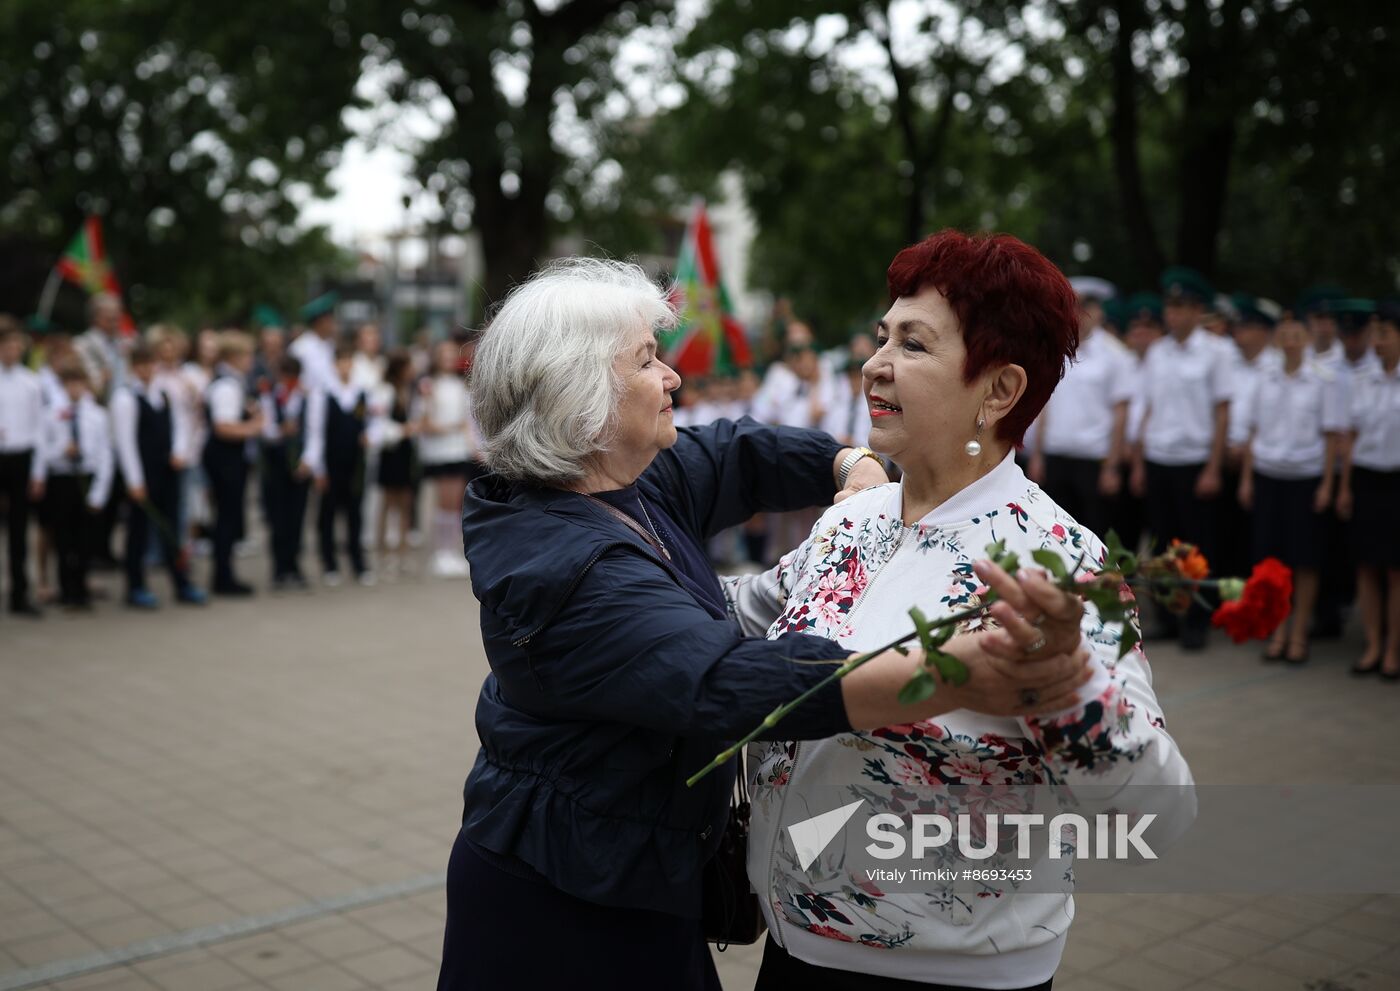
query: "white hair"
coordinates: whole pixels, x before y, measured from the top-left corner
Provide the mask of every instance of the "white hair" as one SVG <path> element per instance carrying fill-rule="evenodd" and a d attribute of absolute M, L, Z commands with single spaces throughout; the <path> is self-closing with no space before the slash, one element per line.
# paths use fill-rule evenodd
<path fill-rule="evenodd" d="M 614 364 L 644 325 L 653 330 L 674 325 L 676 316 L 665 292 L 635 264 L 592 258 L 571 258 L 554 262 L 511 292 L 486 329 L 477 347 L 470 374 L 473 411 L 484 438 L 486 461 L 492 470 L 512 480 L 555 486 L 583 478 L 588 460 L 607 449 L 623 384 Z"/>

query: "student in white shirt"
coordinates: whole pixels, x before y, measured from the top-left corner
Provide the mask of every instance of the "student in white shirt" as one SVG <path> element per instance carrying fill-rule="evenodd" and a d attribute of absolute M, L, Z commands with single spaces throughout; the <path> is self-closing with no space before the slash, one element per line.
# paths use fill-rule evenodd
<path fill-rule="evenodd" d="M 41 615 L 29 596 L 28 561 L 28 525 L 31 501 L 37 502 L 44 496 L 45 474 L 41 428 L 45 407 L 42 387 L 38 377 L 21 363 L 24 339 L 18 325 L 8 322 L 0 328 L 0 495 L 7 503 L 6 524 L 8 541 L 9 589 L 9 606 L 12 613 L 33 618 Z"/>
<path fill-rule="evenodd" d="M 335 293 L 327 293 L 307 304 L 302 311 L 302 317 L 310 326 L 289 345 L 288 352 L 299 360 L 302 368 L 301 379 L 304 387 L 310 395 L 319 389 L 332 388 L 337 378 L 335 368 L 335 341 L 337 328 L 335 313 L 337 298 Z"/>
<path fill-rule="evenodd" d="M 233 548 L 244 527 L 248 466 L 245 451 L 247 442 L 257 437 L 262 430 L 262 416 L 257 403 L 249 398 L 246 391 L 246 379 L 253 366 L 254 349 L 251 337 L 240 331 L 227 331 L 218 338 L 220 363 L 207 392 L 209 435 L 203 453 L 203 465 L 208 478 L 214 511 L 213 572 L 212 590 L 219 595 L 243 597 L 253 594 L 252 587 L 238 580 L 233 571 Z"/>
<path fill-rule="evenodd" d="M 1311 338 L 1311 344 L 1308 357 L 1310 362 L 1327 367 L 1335 366 L 1341 360 L 1341 348 L 1337 346 L 1338 322 L 1330 307 L 1333 303 L 1346 297 L 1346 293 L 1337 287 L 1327 286 L 1315 286 L 1305 291 L 1298 302 L 1297 311 L 1305 321 Z"/>
<path fill-rule="evenodd" d="M 1135 380 L 1132 356 L 1125 346 L 1102 326 L 1104 315 L 1102 300 L 1112 287 L 1098 279 L 1085 283 L 1070 282 L 1075 286 L 1079 305 L 1080 340 L 1078 350 L 1031 430 L 1031 455 L 1028 475 L 1085 528 L 1096 533 L 1108 532 L 1111 507 L 1121 485 L 1120 467 L 1126 459 L 1126 423 Z"/>
<path fill-rule="evenodd" d="M 368 394 L 352 382 L 354 347 L 348 342 L 340 342 L 335 349 L 334 380 L 329 387 L 316 389 L 312 394 L 308 406 L 306 462 L 310 468 L 318 495 L 318 530 L 324 582 L 333 588 L 342 582 L 335 539 L 337 515 L 345 518 L 346 548 L 355 577 L 363 585 L 373 585 L 376 580 L 365 559 L 362 537 L 362 498 L 366 480 L 366 451 L 368 444 Z"/>
<path fill-rule="evenodd" d="M 1150 348 L 1144 367 L 1143 384 L 1147 397 L 1140 444 L 1134 454 L 1133 489 L 1145 496 L 1149 529 L 1160 540 L 1175 538 L 1196 545 L 1209 560 L 1217 548 L 1220 494 L 1227 436 L 1230 381 L 1219 338 L 1209 335 L 1198 323 L 1213 292 L 1202 276 L 1188 268 L 1171 268 L 1163 275 L 1167 336 Z M 1180 624 L 1181 648 L 1200 651 L 1206 646 L 1210 616 L 1207 610 L 1195 604 Z M 1161 633 L 1173 634 L 1173 616 L 1165 613 Z"/>
<path fill-rule="evenodd" d="M 125 557 L 128 606 L 153 610 L 160 603 L 146 585 L 145 560 L 153 529 L 163 560 L 170 573 L 178 602 L 203 605 L 206 596 L 191 583 L 181 556 L 177 532 L 179 489 L 178 473 L 185 465 L 182 454 L 188 447 L 186 421 L 175 416 L 175 400 L 156 383 L 156 357 L 149 345 L 137 344 L 130 353 L 130 373 L 124 385 L 115 390 L 111 402 L 111 419 L 118 462 L 131 504 L 127 525 Z"/>
<path fill-rule="evenodd" d="M 274 589 L 305 589 L 308 585 L 299 565 L 311 470 L 305 459 L 307 424 L 307 398 L 300 382 L 300 361 L 291 355 L 284 355 L 275 371 L 275 378 L 259 396 L 263 426 L 259 441 L 259 478 L 264 515 L 268 523 L 272 548 L 272 581 Z"/>
<path fill-rule="evenodd" d="M 874 340 L 870 334 L 863 332 L 851 336 L 841 373 L 833 379 L 833 399 L 820 427 L 846 447 L 867 447 L 871 428 L 871 422 L 868 403 L 865 398 L 862 371 L 864 364 L 877 352 Z"/>
<path fill-rule="evenodd" d="M 381 495 L 376 530 L 376 543 L 381 559 L 381 567 L 392 576 L 403 566 L 411 522 L 416 478 L 419 469 L 414 442 L 420 427 L 419 417 L 421 410 L 413 386 L 415 375 L 411 357 L 407 350 L 399 349 L 388 355 L 385 377 L 374 405 L 378 411 L 379 426 L 375 432 L 380 443 L 376 479 Z M 392 547 L 388 540 L 388 518 L 391 513 L 395 516 L 396 537 Z"/>
<path fill-rule="evenodd" d="M 107 413 L 91 397 L 88 373 L 80 364 L 63 365 L 59 374 L 65 390 L 66 404 L 46 410 L 44 448 L 46 463 L 45 515 L 54 538 L 58 566 L 61 604 L 71 609 L 84 610 L 92 608 L 87 578 L 98 518 L 110 493 L 113 474 L 112 440 Z"/>
<path fill-rule="evenodd" d="M 1244 399 L 1240 419 L 1247 436 L 1238 495 L 1240 504 L 1252 512 L 1252 560 L 1275 557 L 1294 570 L 1293 610 L 1288 620 L 1278 628 L 1264 654 L 1265 659 L 1303 663 L 1308 657 L 1308 627 L 1320 587 L 1320 569 L 1323 563 L 1326 513 L 1332 504 L 1341 433 L 1348 421 L 1344 397 L 1334 372 L 1307 361 L 1308 335 L 1303 323 L 1288 319 L 1278 326 L 1275 339 L 1282 356 L 1282 365 L 1262 371 Z"/>
<path fill-rule="evenodd" d="M 433 553 L 431 567 L 434 574 L 446 577 L 461 576 L 467 573 L 459 520 L 465 487 L 481 470 L 477 462 L 478 447 L 470 406 L 470 397 L 463 379 L 460 346 L 450 339 L 437 343 L 434 353 L 436 373 L 425 385 L 424 412 L 419 440 L 419 453 L 424 477 L 432 482 L 435 494 Z"/>
<path fill-rule="evenodd" d="M 1358 601 L 1366 637 L 1365 651 L 1352 670 L 1360 675 L 1378 671 L 1385 680 L 1400 681 L 1400 431 L 1400 302 L 1382 303 L 1374 347 L 1381 367 L 1351 380 L 1351 420 L 1338 495 L 1338 513 L 1351 520 L 1358 571 L 1357 578 Z"/>

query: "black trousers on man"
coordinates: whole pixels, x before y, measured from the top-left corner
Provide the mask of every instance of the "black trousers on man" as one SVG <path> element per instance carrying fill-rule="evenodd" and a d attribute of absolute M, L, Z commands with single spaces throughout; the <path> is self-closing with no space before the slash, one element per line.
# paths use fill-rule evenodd
<path fill-rule="evenodd" d="M 274 580 L 300 576 L 301 572 L 299 561 L 302 548 L 302 537 L 308 497 L 308 481 L 295 477 L 286 445 L 264 445 L 259 470 L 263 509 L 271 534 Z"/>
<path fill-rule="evenodd" d="M 232 567 L 234 547 L 243 529 L 246 508 L 247 464 L 240 452 L 236 457 L 220 452 L 217 456 L 205 458 L 205 467 L 209 482 L 209 491 L 215 518 L 213 542 L 213 586 L 217 590 L 237 584 Z"/>
<path fill-rule="evenodd" d="M 61 604 L 84 607 L 90 604 L 88 580 L 93 547 L 99 536 L 100 516 L 87 506 L 87 497 L 92 478 L 90 474 L 50 474 L 46 483 L 45 514 L 49 520 L 57 563 Z"/>
<path fill-rule="evenodd" d="M 5 517 L 8 541 L 8 559 L 10 578 L 9 595 L 11 609 L 24 608 L 29 605 L 29 586 L 27 572 L 28 529 L 30 513 L 29 483 L 34 451 L 0 454 L 0 498 L 6 505 Z"/>
<path fill-rule="evenodd" d="M 144 505 L 132 502 L 128 514 L 125 554 L 125 565 L 128 593 L 146 588 L 145 557 L 150 544 L 152 527 L 163 560 L 177 592 L 184 590 L 189 584 L 188 576 L 180 565 L 180 551 L 177 535 L 179 500 L 178 475 L 171 469 L 151 471 L 146 465 L 146 482 L 147 500 Z"/>
<path fill-rule="evenodd" d="M 1220 496 L 1204 499 L 1196 496 L 1195 487 L 1204 465 L 1164 465 L 1148 461 L 1146 465 L 1147 475 L 1147 518 L 1149 530 L 1157 550 L 1164 549 L 1174 538 L 1193 544 L 1212 562 L 1219 545 L 1218 536 Z M 1209 627 L 1210 612 L 1194 602 L 1180 624 L 1181 642 L 1184 647 L 1198 648 L 1204 646 Z M 1167 623 L 1169 628 L 1176 624 L 1168 618 Z"/>
<path fill-rule="evenodd" d="M 1102 463 L 1099 459 L 1080 458 L 1057 455 L 1045 455 L 1045 491 L 1083 527 L 1102 538 L 1108 527 L 1110 500 L 1102 494 L 1099 485 Z"/>
<path fill-rule="evenodd" d="M 346 535 L 352 568 L 356 575 L 362 575 L 366 570 L 361 541 L 362 518 L 361 513 L 363 468 L 340 470 L 333 467 L 328 471 L 326 488 L 320 495 L 318 509 L 318 523 L 320 550 L 323 568 L 326 573 L 335 573 L 339 571 L 335 542 L 335 517 L 342 513 L 346 521 Z"/>

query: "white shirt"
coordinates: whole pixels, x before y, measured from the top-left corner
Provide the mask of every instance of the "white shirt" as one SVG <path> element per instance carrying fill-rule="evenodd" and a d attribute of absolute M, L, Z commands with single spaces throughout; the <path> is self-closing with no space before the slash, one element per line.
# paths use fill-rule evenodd
<path fill-rule="evenodd" d="M 1142 423 L 1146 411 L 1147 399 L 1144 383 L 1145 367 L 1145 357 L 1140 357 L 1130 350 L 1124 373 L 1130 395 L 1125 433 L 1125 439 L 1128 444 L 1135 444 L 1140 440 Z"/>
<path fill-rule="evenodd" d="M 107 412 L 88 395 L 81 397 L 75 413 L 73 403 L 65 396 L 64 404 L 52 406 L 46 411 L 44 451 L 49 475 L 91 474 L 92 478 L 87 495 L 87 505 L 95 510 L 105 505 L 115 471 L 110 427 Z M 75 414 L 77 418 L 79 450 L 75 458 L 68 450 L 72 441 L 73 421 Z"/>
<path fill-rule="evenodd" d="M 318 389 L 332 387 L 338 380 L 335 365 L 334 355 L 335 347 L 331 340 L 321 338 L 313 332 L 307 331 L 292 342 L 288 349 L 290 354 L 298 359 L 301 364 L 300 380 L 308 393 L 313 393 Z"/>
<path fill-rule="evenodd" d="M 139 450 L 139 410 L 138 397 L 143 396 L 155 410 L 171 407 L 172 441 L 170 455 L 179 456 L 188 449 L 189 441 L 186 435 L 188 423 L 176 416 L 173 402 L 155 380 L 149 390 L 133 375 L 124 387 L 114 393 L 111 402 L 111 423 L 118 463 L 127 488 L 145 487 L 144 471 Z"/>
<path fill-rule="evenodd" d="M 211 419 L 214 423 L 236 423 L 242 421 L 245 407 L 245 384 L 242 376 L 226 366 L 221 366 L 207 390 L 206 397 Z"/>
<path fill-rule="evenodd" d="M 265 442 L 280 443 L 287 439 L 281 432 L 282 426 L 278 423 L 277 412 L 277 397 L 284 387 L 279 383 L 258 397 L 263 417 L 263 423 L 260 436 Z M 303 407 L 307 401 L 304 393 L 299 385 L 286 394 L 282 402 L 282 422 L 295 421 L 302 413 Z"/>
<path fill-rule="evenodd" d="M 364 390 L 352 382 L 343 382 L 337 378 L 329 389 L 319 389 L 311 393 L 307 409 L 306 444 L 302 460 L 318 478 L 326 474 L 326 433 L 328 417 L 328 402 L 331 397 L 342 411 L 350 412 L 364 399 L 368 404 L 368 398 Z"/>
<path fill-rule="evenodd" d="M 127 343 L 113 338 L 94 326 L 74 339 L 74 346 L 86 369 L 95 391 L 105 385 L 107 396 L 125 384 L 128 371 L 126 357 Z"/>
<path fill-rule="evenodd" d="M 43 444 L 44 402 L 43 388 L 37 375 L 18 363 L 11 366 L 0 365 L 0 454 L 19 454 L 29 451 L 39 451 Z M 35 481 L 44 479 L 44 457 L 36 455 L 31 461 L 30 478 Z"/>
<path fill-rule="evenodd" d="M 1336 368 L 1345 361 L 1343 349 L 1339 341 L 1334 340 L 1331 346 L 1325 351 L 1318 351 L 1315 346 L 1308 346 L 1308 359 L 1319 367 L 1330 368 Z"/>
<path fill-rule="evenodd" d="M 770 367 L 753 403 L 753 414 L 756 419 L 770 424 L 806 428 L 821 428 L 821 419 L 832 406 L 836 405 L 833 393 L 833 376 L 825 364 L 819 364 L 820 371 L 816 382 L 810 383 L 801 379 L 786 365 L 779 363 Z M 812 416 L 815 409 L 817 417 Z"/>
<path fill-rule="evenodd" d="M 1198 326 L 1181 344 L 1170 335 L 1157 341 L 1149 348 L 1144 365 L 1143 385 L 1147 398 L 1147 408 L 1142 440 L 1146 460 L 1166 465 L 1202 464 L 1209 460 L 1214 436 L 1216 406 L 1230 399 L 1230 375 L 1219 340 Z"/>
<path fill-rule="evenodd" d="M 1381 361 L 1374 351 L 1368 349 L 1359 360 L 1353 362 L 1344 356 L 1334 366 L 1341 375 L 1347 377 L 1379 371 L 1382 367 Z"/>
<path fill-rule="evenodd" d="M 471 460 L 478 449 L 475 428 L 470 409 L 470 395 L 460 376 L 453 374 L 439 374 L 431 380 L 431 390 L 425 398 L 425 413 L 428 426 L 439 433 L 422 433 L 419 438 L 419 453 L 422 463 L 430 465 L 449 464 Z"/>
<path fill-rule="evenodd" d="M 383 356 L 372 356 L 357 351 L 352 360 L 352 367 L 350 379 L 352 383 L 367 391 L 373 390 L 383 382 L 383 373 L 385 365 L 385 360 Z"/>
<path fill-rule="evenodd" d="M 868 404 L 862 388 L 853 388 L 846 373 L 836 373 L 832 379 L 832 400 L 819 427 L 842 443 L 851 446 L 868 446 L 871 424 Z"/>
<path fill-rule="evenodd" d="M 1134 382 L 1131 354 L 1105 330 L 1095 328 L 1080 344 L 1075 359 L 1066 366 L 1064 374 L 1042 411 L 1037 428 L 1041 452 L 1048 455 L 1097 460 L 1105 459 L 1110 451 L 1116 404 L 1131 401 Z"/>
<path fill-rule="evenodd" d="M 1250 360 L 1236 347 L 1232 355 L 1231 372 L 1231 402 L 1227 438 L 1232 447 L 1242 446 L 1249 441 L 1249 411 L 1262 374 L 1270 370 L 1281 369 L 1283 361 L 1282 353 L 1272 348 L 1266 348 Z"/>
<path fill-rule="evenodd" d="M 44 405 L 49 406 L 61 404 L 66 401 L 66 395 L 59 377 L 49 364 L 45 364 L 37 370 L 36 374 L 40 382 Z"/>
<path fill-rule="evenodd" d="M 1348 409 L 1340 378 L 1331 370 L 1306 362 L 1291 376 L 1281 367 L 1268 369 L 1260 373 L 1240 417 L 1247 439 L 1252 433 L 1251 450 L 1255 469 L 1267 477 L 1279 479 L 1298 479 L 1320 477 L 1324 472 L 1326 434 L 1344 430 L 1348 422 Z"/>
<path fill-rule="evenodd" d="M 182 369 L 162 368 L 155 373 L 153 381 L 156 388 L 162 392 L 172 408 L 172 429 L 175 439 L 173 453 L 187 465 L 195 464 L 201 455 L 204 429 L 200 398 L 202 390 L 196 391 L 192 382 Z"/>
<path fill-rule="evenodd" d="M 1351 428 L 1355 433 L 1352 451 L 1353 465 L 1376 471 L 1388 472 L 1400 470 L 1400 366 L 1388 373 L 1381 367 L 1351 379 Z"/>

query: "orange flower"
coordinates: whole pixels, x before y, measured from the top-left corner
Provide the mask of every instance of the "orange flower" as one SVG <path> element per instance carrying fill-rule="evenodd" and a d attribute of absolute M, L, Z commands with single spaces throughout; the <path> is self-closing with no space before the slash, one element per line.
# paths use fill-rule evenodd
<path fill-rule="evenodd" d="M 1208 561 L 1195 545 L 1183 543 L 1179 540 L 1173 539 L 1171 545 L 1176 568 L 1180 575 L 1184 578 L 1197 581 L 1206 579 L 1209 575 L 1209 566 Z"/>

